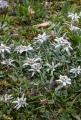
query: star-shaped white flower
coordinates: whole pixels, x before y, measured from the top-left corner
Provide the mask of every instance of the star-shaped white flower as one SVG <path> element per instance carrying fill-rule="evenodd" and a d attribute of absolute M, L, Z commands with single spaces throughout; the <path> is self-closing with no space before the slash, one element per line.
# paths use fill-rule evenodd
<path fill-rule="evenodd" d="M 7 101 L 13 98 L 12 95 L 11 95 L 6 94 L 2 96 L 0 100 L 4 102 L 9 102 Z"/>
<path fill-rule="evenodd" d="M 2 0 L 0 0 L 0 8 L 2 8 L 6 7 L 7 8 L 9 6 L 7 2 L 8 1 Z"/>
<path fill-rule="evenodd" d="M 6 46 L 3 44 L 1 44 L 0 47 L 0 53 L 3 59 L 4 57 L 5 59 L 4 52 L 7 51 L 5 52 L 10 53 L 10 49 L 12 48 Z"/>
<path fill-rule="evenodd" d="M 68 14 L 68 18 L 69 16 L 72 20 L 72 22 L 76 22 L 74 21 L 79 22 L 78 18 L 79 19 L 80 18 L 77 14 L 77 13 L 74 14 L 69 12 Z"/>
<path fill-rule="evenodd" d="M 79 65 L 78 67 L 74 68 L 71 69 L 70 72 L 75 74 L 75 77 L 78 76 L 76 75 L 81 73 L 81 69 Z"/>
<path fill-rule="evenodd" d="M 31 66 L 37 62 L 42 60 L 41 59 L 40 57 L 36 58 L 27 58 L 27 60 L 26 60 L 24 65 L 22 66 L 29 66 L 27 65 Z"/>
<path fill-rule="evenodd" d="M 34 76 L 35 73 L 37 73 L 35 72 L 40 73 L 40 71 L 42 67 L 40 63 L 35 63 L 30 67 L 32 68 L 28 70 L 32 72 L 32 76 Z"/>
<path fill-rule="evenodd" d="M 10 53 L 10 49 L 12 48 L 6 46 L 3 44 L 1 44 L 0 49 L 0 53 L 4 53 L 5 51 L 9 53 Z"/>
<path fill-rule="evenodd" d="M 5 94 L 3 97 L 5 101 L 9 100 L 13 98 L 12 95 Z"/>
<path fill-rule="evenodd" d="M 11 66 L 15 66 L 11 63 L 15 61 L 14 60 L 8 59 L 5 60 L 4 59 L 1 63 L 2 65 L 6 65 L 7 67 Z"/>
<path fill-rule="evenodd" d="M 16 47 L 15 51 L 18 51 L 16 52 L 22 54 L 24 52 L 32 51 L 34 49 L 30 46 L 32 45 L 24 46 L 21 45 Z"/>
<path fill-rule="evenodd" d="M 58 80 L 55 80 L 59 83 L 60 83 L 64 86 L 68 85 L 66 84 L 71 84 L 71 79 L 66 76 L 63 76 L 61 74 Z"/>
<path fill-rule="evenodd" d="M 24 93 L 20 99 L 18 96 L 17 100 L 12 102 L 13 103 L 17 104 L 15 107 L 17 110 L 21 108 L 21 107 L 25 107 L 29 104 L 27 103 L 26 102 L 26 98 L 24 98 Z"/>
<path fill-rule="evenodd" d="M 38 41 L 36 42 L 42 43 L 48 39 L 49 37 L 50 36 L 46 35 L 45 31 L 41 36 L 39 33 L 38 37 L 33 38 Z"/>

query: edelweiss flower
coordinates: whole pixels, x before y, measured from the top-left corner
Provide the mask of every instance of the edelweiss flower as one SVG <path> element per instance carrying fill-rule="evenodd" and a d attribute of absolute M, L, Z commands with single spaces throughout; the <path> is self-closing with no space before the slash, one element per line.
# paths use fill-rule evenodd
<path fill-rule="evenodd" d="M 2 96 L 1 101 L 7 102 L 9 100 L 13 98 L 12 95 L 11 95 L 6 94 Z"/>
<path fill-rule="evenodd" d="M 0 0 L 0 8 L 2 8 L 6 7 L 7 8 L 9 6 L 7 2 L 8 1 L 2 0 Z"/>
<path fill-rule="evenodd" d="M 80 21 L 77 19 L 81 18 L 77 15 L 77 13 L 74 14 L 69 12 L 68 15 L 68 17 L 70 17 L 74 23 L 75 21 L 78 22 Z"/>
<path fill-rule="evenodd" d="M 33 38 L 38 41 L 36 42 L 42 43 L 48 39 L 50 37 L 48 36 L 47 36 L 45 32 L 41 35 L 39 33 L 38 37 Z"/>
<path fill-rule="evenodd" d="M 54 70 L 55 72 L 55 68 L 56 68 L 61 64 L 59 63 L 55 65 L 53 61 L 51 65 L 48 63 L 46 64 L 49 68 L 46 70 L 49 71 L 51 70 L 51 75 L 53 75 Z"/>
<path fill-rule="evenodd" d="M 70 26 L 69 24 L 69 29 L 72 31 L 76 31 L 80 29 L 79 27 L 74 26 L 71 24 Z"/>
<path fill-rule="evenodd" d="M 12 95 L 9 95 L 7 94 L 3 96 L 3 97 L 5 101 L 9 100 L 13 98 Z"/>
<path fill-rule="evenodd" d="M 68 41 L 64 43 L 63 44 L 64 49 L 63 47 L 64 51 L 66 51 L 68 55 L 71 55 L 70 51 L 69 50 L 69 49 L 73 50 L 73 48 L 72 48 L 70 43 Z"/>
<path fill-rule="evenodd" d="M 78 76 L 76 75 L 81 73 L 81 69 L 79 65 L 78 67 L 71 69 L 70 72 L 75 74 L 75 77 Z"/>
<path fill-rule="evenodd" d="M 18 51 L 16 52 L 22 54 L 23 52 L 27 52 L 32 50 L 34 49 L 30 46 L 32 45 L 25 46 L 19 45 L 21 46 L 16 47 L 15 51 Z"/>
<path fill-rule="evenodd" d="M 10 66 L 15 66 L 11 63 L 15 60 L 7 59 L 5 61 L 4 59 L 1 63 L 2 65 L 6 65 L 7 67 Z"/>
<path fill-rule="evenodd" d="M 66 40 L 62 37 L 58 38 L 57 36 L 55 39 L 55 40 L 58 44 L 54 47 L 57 48 L 63 46 L 63 42 L 64 43 L 68 41 Z"/>
<path fill-rule="evenodd" d="M 8 47 L 3 44 L 1 44 L 0 49 L 0 53 L 4 53 L 5 50 L 7 52 L 10 53 L 10 47 Z"/>
<path fill-rule="evenodd" d="M 66 40 L 62 37 L 58 38 L 57 36 L 55 39 L 55 40 L 57 43 L 61 43 L 61 41 L 65 41 Z"/>
<path fill-rule="evenodd" d="M 12 102 L 12 103 L 16 103 L 17 105 L 15 107 L 17 110 L 21 108 L 21 107 L 25 107 L 29 104 L 27 103 L 26 102 L 26 98 L 24 98 L 24 93 L 20 99 L 18 96 L 17 100 Z"/>
<path fill-rule="evenodd" d="M 0 49 L 0 53 L 4 59 L 4 53 L 5 51 L 9 53 L 10 53 L 10 49 L 12 48 L 6 46 L 3 44 L 1 44 Z"/>
<path fill-rule="evenodd" d="M 69 48 L 70 49 L 72 50 L 73 48 L 71 46 L 70 42 L 69 42 L 62 37 L 58 38 L 57 36 L 55 40 L 57 43 L 55 47 L 55 48 L 62 47 L 64 48 L 62 49 L 68 53 L 69 56 L 70 54 Z"/>
<path fill-rule="evenodd" d="M 66 86 L 67 84 L 71 84 L 71 79 L 66 76 L 64 76 L 60 75 L 59 79 L 57 80 L 56 81 L 63 84 L 63 86 Z"/>
<path fill-rule="evenodd" d="M 41 61 L 41 58 L 31 58 L 33 59 L 27 58 L 27 60 L 26 60 L 24 65 L 22 66 L 29 66 L 27 65 L 31 66 L 37 62 L 37 61 Z"/>
<path fill-rule="evenodd" d="M 36 72 L 40 73 L 40 71 L 42 67 L 40 63 L 35 63 L 30 67 L 32 68 L 28 70 L 31 71 L 32 71 L 32 77 L 35 73 Z"/>

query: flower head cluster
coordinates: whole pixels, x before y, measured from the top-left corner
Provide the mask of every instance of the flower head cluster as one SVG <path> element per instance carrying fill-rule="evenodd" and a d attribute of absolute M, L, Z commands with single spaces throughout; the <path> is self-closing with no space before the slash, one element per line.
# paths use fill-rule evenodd
<path fill-rule="evenodd" d="M 76 75 L 81 73 L 81 69 L 79 65 L 78 67 L 74 68 L 71 69 L 70 72 L 75 74 L 75 77 L 78 76 Z"/>
<path fill-rule="evenodd" d="M 0 0 L 0 8 L 2 8 L 6 7 L 7 8 L 9 6 L 7 2 L 8 1 L 2 0 Z"/>
<path fill-rule="evenodd" d="M 26 60 L 24 65 L 22 66 L 31 66 L 35 64 L 37 63 L 35 62 L 41 61 L 41 58 L 39 57 L 37 58 L 27 58 L 27 60 Z"/>
<path fill-rule="evenodd" d="M 21 107 L 25 107 L 29 104 L 26 103 L 26 98 L 24 98 L 24 93 L 20 99 L 18 96 L 17 100 L 12 102 L 13 103 L 17 104 L 15 107 L 17 110 L 21 108 Z"/>

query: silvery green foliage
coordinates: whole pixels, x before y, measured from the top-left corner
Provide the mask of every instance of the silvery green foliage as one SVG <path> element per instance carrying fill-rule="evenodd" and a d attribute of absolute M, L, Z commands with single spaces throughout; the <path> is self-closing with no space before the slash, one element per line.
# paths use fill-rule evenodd
<path fill-rule="evenodd" d="M 56 64 L 55 65 L 53 61 L 51 64 L 47 63 L 46 66 L 48 67 L 47 70 L 48 72 L 51 71 L 51 75 L 52 77 L 54 70 L 55 72 L 55 69 L 61 65 L 60 63 Z"/>
<path fill-rule="evenodd" d="M 15 51 L 18 51 L 16 52 L 22 54 L 24 52 L 32 51 L 34 49 L 30 46 L 32 45 L 24 46 L 21 45 L 16 47 Z"/>

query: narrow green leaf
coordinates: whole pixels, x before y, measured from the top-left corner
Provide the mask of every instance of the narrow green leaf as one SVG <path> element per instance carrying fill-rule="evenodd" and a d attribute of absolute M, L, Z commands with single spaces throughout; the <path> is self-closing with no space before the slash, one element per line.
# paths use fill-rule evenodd
<path fill-rule="evenodd" d="M 23 0 L 23 4 L 26 8 L 28 5 L 27 4 L 28 0 Z"/>
<path fill-rule="evenodd" d="M 61 11 L 64 16 L 67 16 L 69 8 L 69 3 L 67 1 L 63 6 Z"/>
<path fill-rule="evenodd" d="M 71 6 L 70 11 L 73 13 L 75 13 L 77 6 L 78 5 L 74 4 L 72 5 Z"/>
<path fill-rule="evenodd" d="M 81 43 L 81 36 L 77 36 L 73 35 L 72 37 L 71 35 L 71 40 L 74 41 L 76 42 L 74 43 L 79 43 L 77 44 Z"/>

